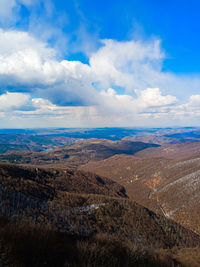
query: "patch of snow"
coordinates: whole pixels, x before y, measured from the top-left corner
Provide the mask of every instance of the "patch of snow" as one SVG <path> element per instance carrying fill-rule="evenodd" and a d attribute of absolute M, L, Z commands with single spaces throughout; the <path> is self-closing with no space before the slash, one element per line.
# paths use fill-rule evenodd
<path fill-rule="evenodd" d="M 177 164 L 170 165 L 170 168 L 179 167 L 181 167 L 187 164 L 195 163 L 199 163 L 200 165 L 200 158 L 196 158 L 194 159 L 186 160 L 181 162 L 175 163 Z"/>
<path fill-rule="evenodd" d="M 86 208 L 86 211 L 90 211 L 94 209 L 99 209 L 101 207 L 106 205 L 106 203 L 101 203 L 97 204 L 93 204 L 86 206 L 85 210 Z"/>
<path fill-rule="evenodd" d="M 187 183 L 187 187 L 188 187 L 192 186 L 196 184 L 196 185 L 200 183 L 200 170 L 196 171 L 192 173 L 182 177 L 171 183 L 165 186 L 158 191 L 161 192 L 162 192 L 175 185 L 178 184 L 186 182 Z"/>

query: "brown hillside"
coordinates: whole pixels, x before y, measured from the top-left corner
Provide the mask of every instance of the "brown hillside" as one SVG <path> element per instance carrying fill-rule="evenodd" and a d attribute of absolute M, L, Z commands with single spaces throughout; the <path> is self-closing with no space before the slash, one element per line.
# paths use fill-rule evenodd
<path fill-rule="evenodd" d="M 167 249 L 162 249 L 144 248 L 129 242 L 121 242 L 114 237 L 108 236 L 106 234 L 100 235 L 90 239 L 79 236 L 74 236 L 63 233 L 59 233 L 52 230 L 45 226 L 39 226 L 29 223 L 14 223 L 6 218 L 0 217 L 0 266 L 8 266 L 33 267 L 37 266 L 62 267 L 97 266 L 101 267 L 120 266 L 128 267 L 132 266 L 137 267 L 145 266 L 152 267 L 195 267 L 199 266 L 199 248 Z"/>
<path fill-rule="evenodd" d="M 89 237 L 99 234 L 105 234 L 116 237 L 119 240 L 133 243 L 145 247 L 170 248 L 175 246 L 188 247 L 195 246 L 200 244 L 199 236 L 172 221 L 145 208 L 125 198 L 116 198 L 100 195 L 69 193 L 70 192 L 79 191 L 73 187 L 70 179 L 76 179 L 75 174 L 79 175 L 77 180 L 85 179 L 86 172 L 67 170 L 66 174 L 63 170 L 51 170 L 6 165 L 1 165 L 0 208 L 0 213 L 5 216 L 9 217 L 13 220 L 23 222 L 30 221 L 36 224 L 42 225 L 46 225 L 60 232 L 65 232 L 74 235 Z M 84 193 L 91 193 L 91 188 L 93 188 L 93 193 L 126 196 L 121 190 L 108 189 L 114 185 L 118 189 L 123 188 L 109 180 L 103 179 L 96 175 L 89 177 L 89 181 L 86 185 L 87 179 L 84 180 L 85 188 Z M 107 189 L 102 189 L 107 186 Z"/>
<path fill-rule="evenodd" d="M 199 214 L 200 206 L 200 156 L 195 156 L 184 159 L 176 159 L 176 160 L 161 158 L 137 158 L 129 156 L 121 155 L 119 156 L 115 156 L 106 160 L 88 164 L 80 167 L 81 169 L 94 172 L 100 175 L 106 176 L 114 180 L 123 185 L 126 189 L 128 196 L 143 205 L 167 217 L 172 219 L 193 230 L 200 234 L 200 212 Z"/>
<path fill-rule="evenodd" d="M 154 134 L 156 135 L 131 135 L 123 138 L 123 140 L 135 142 L 140 142 L 151 143 L 161 145 L 168 144 L 172 144 L 177 143 L 175 144 L 182 143 L 179 139 L 171 138 L 165 136 Z"/>
<path fill-rule="evenodd" d="M 20 166 L 8 164 L 0 164 L 0 184 L 9 189 L 10 190 L 19 191 L 34 197 L 39 197 L 47 199 L 49 198 L 52 199 L 61 191 L 66 192 L 78 193 L 93 194 L 100 194 L 104 195 L 113 196 L 126 197 L 125 191 L 123 187 L 115 182 L 109 179 L 101 177 L 92 173 L 77 170 L 67 169 L 48 169 L 33 167 Z"/>
<path fill-rule="evenodd" d="M 190 143 L 172 144 L 164 145 L 159 147 L 149 148 L 145 149 L 147 150 L 140 151 L 136 153 L 135 154 L 136 157 L 147 158 L 157 157 L 161 157 L 175 159 L 183 158 L 193 156 L 200 154 L 200 142 L 193 142 L 195 143 Z"/>
<path fill-rule="evenodd" d="M 151 202 L 151 204 L 147 206 L 153 208 L 156 212 L 160 213 L 160 209 L 157 205 L 156 201 L 152 200 L 149 200 L 149 195 L 153 189 L 164 182 L 165 177 L 160 175 L 160 170 L 164 168 L 168 164 L 172 161 L 171 160 L 162 158 L 151 158 L 145 159 L 127 155 L 116 155 L 105 160 L 97 162 L 92 162 L 85 165 L 79 167 L 80 170 L 90 171 L 109 178 L 116 181 L 121 184 L 126 188 L 127 193 L 130 198 L 136 201 L 145 205 L 147 200 Z"/>
<path fill-rule="evenodd" d="M 153 144 L 149 144 L 140 142 L 120 141 L 112 141 L 104 139 L 90 139 L 88 140 L 82 140 L 73 145 L 49 151 L 37 153 L 23 152 L 14 152 L 0 155 L 0 160 L 5 162 L 26 164 L 43 165 L 43 166 L 51 164 L 51 166 L 64 167 L 68 167 L 73 168 L 87 163 L 91 161 L 97 161 L 108 158 L 116 154 L 125 154 L 132 155 L 137 152 L 144 149 L 157 146 L 158 145 Z"/>

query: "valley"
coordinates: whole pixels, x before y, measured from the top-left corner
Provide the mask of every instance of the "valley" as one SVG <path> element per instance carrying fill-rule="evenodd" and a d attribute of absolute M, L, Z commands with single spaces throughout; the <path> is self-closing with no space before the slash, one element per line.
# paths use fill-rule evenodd
<path fill-rule="evenodd" d="M 61 239 L 73 240 L 73 251 L 78 250 L 80 255 L 84 252 L 76 246 L 77 242 L 90 242 L 88 252 L 95 243 L 96 250 L 103 242 L 105 246 L 114 242 L 119 242 L 121 254 L 129 251 L 127 258 L 127 266 L 131 266 L 129 260 L 138 261 L 139 267 L 145 260 L 151 266 L 189 266 L 192 261 L 194 266 L 198 266 L 198 253 L 200 245 L 200 140 L 198 140 L 198 129 L 163 129 L 135 130 L 134 136 L 130 129 L 116 131 L 116 135 L 110 139 L 102 138 L 82 138 L 99 132 L 109 136 L 110 132 L 105 130 L 84 130 L 80 131 L 81 138 L 77 138 L 78 130 L 69 132 L 65 131 L 56 133 L 52 130 L 53 136 L 47 131 L 32 136 L 30 132 L 21 137 L 17 134 L 9 138 L 9 150 L 0 152 L 0 212 L 2 223 L 2 239 L 0 239 L 11 251 L 15 251 L 16 247 L 12 246 L 4 230 L 10 227 L 11 233 L 16 226 L 20 230 L 21 235 L 26 235 L 25 231 L 45 231 L 50 235 L 55 235 L 56 240 Z M 185 257 L 188 253 L 195 256 L 188 261 L 188 265 L 184 265 Z M 23 148 L 24 144 L 28 139 L 33 141 L 27 142 L 31 149 Z M 33 151 L 36 145 L 46 149 L 39 151 Z M 0 137 L 2 144 L 6 139 L 5 135 Z M 8 251 L 5 258 L 12 258 Z M 61 136 L 67 132 L 70 136 Z M 46 240 L 43 235 L 43 241 L 45 245 Z M 128 131 L 129 136 L 123 136 Z M 65 261 L 70 261 L 69 256 Z M 17 241 L 18 237 L 13 233 Z M 2 249 L 0 244 L 0 255 Z"/>

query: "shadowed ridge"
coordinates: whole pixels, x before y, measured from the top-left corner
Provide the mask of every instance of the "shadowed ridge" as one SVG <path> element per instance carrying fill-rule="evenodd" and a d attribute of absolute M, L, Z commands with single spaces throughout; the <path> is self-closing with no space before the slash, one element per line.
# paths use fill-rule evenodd
<path fill-rule="evenodd" d="M 37 194 L 46 194 L 52 197 L 56 194 L 56 190 L 59 191 L 76 193 L 95 194 L 99 194 L 111 196 L 127 197 L 124 187 L 113 181 L 107 178 L 100 177 L 96 174 L 78 170 L 74 169 L 63 169 L 43 168 L 24 166 L 15 165 L 9 164 L 0 164 L 0 183 L 10 188 L 30 194 L 37 197 Z"/>
<path fill-rule="evenodd" d="M 146 149 L 150 147 L 156 147 L 159 145 L 139 142 L 123 141 L 114 141 L 103 139 L 90 139 L 86 140 L 81 140 L 70 146 L 60 148 L 53 150 L 38 153 L 24 152 L 11 152 L 6 154 L 0 155 L 0 160 L 3 161 L 12 163 L 29 164 L 48 166 L 49 165 L 61 168 L 66 167 L 75 168 L 81 165 L 85 164 L 89 162 L 93 162 L 105 159 L 117 154 L 123 154 L 132 155 L 141 150 Z"/>

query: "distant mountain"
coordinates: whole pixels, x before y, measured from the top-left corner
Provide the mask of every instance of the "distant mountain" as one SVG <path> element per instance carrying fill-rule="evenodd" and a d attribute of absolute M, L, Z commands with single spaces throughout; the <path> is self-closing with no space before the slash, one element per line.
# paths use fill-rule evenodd
<path fill-rule="evenodd" d="M 148 149 L 144 151 L 140 151 L 134 155 L 137 157 L 145 158 L 160 157 L 175 159 L 183 158 L 191 156 L 200 154 L 200 142 L 187 142 L 189 143 L 173 144 L 163 145 L 159 147 L 149 148 Z"/>
<path fill-rule="evenodd" d="M 160 129 L 140 128 L 130 128 L 124 127 L 126 128 L 117 127 L 113 128 L 109 127 L 104 127 L 106 128 L 60 128 L 28 129 L 0 129 L 0 135 L 3 134 L 11 134 L 15 135 L 21 134 L 25 135 L 54 136 L 61 136 L 70 138 L 83 139 L 89 139 L 94 138 L 103 139 L 116 140 L 120 140 L 124 137 L 130 135 L 134 135 L 142 133 L 147 133 L 145 134 L 157 132 Z M 167 131 L 166 133 L 170 134 L 171 133 L 178 132 L 176 131 Z"/>
<path fill-rule="evenodd" d="M 116 154 L 125 154 L 132 155 L 138 151 L 146 149 L 150 147 L 158 147 L 158 145 L 139 142 L 121 141 L 113 141 L 105 139 L 90 139 L 86 140 L 79 140 L 74 144 L 70 146 L 60 148 L 40 153 L 16 152 L 8 153 L 0 156 L 0 160 L 2 161 L 14 163 L 24 163 L 38 165 L 48 165 L 62 167 L 76 167 L 91 161 L 96 161 L 108 158 Z"/>
<path fill-rule="evenodd" d="M 0 161 L 5 162 L 0 164 L 0 266 L 57 266 L 104 266 L 158 266 L 163 267 L 173 266 L 182 267 L 199 266 L 200 226 L 200 142 L 194 142 L 198 137 L 198 129 L 190 128 L 184 129 L 137 129 L 137 134 L 130 136 L 131 130 L 116 129 L 111 137 L 113 129 L 67 129 L 37 130 L 33 133 L 13 133 L 0 135 L 0 149 L 4 154 L 0 154 Z M 94 134 L 105 136 L 114 140 L 92 138 L 88 139 Z M 75 140 L 69 136 L 81 134 L 83 139 Z M 32 152 L 41 148 L 47 151 L 39 152 Z M 15 150 L 21 150 L 26 149 L 31 151 L 10 151 Z M 124 140 L 117 140 L 119 136 Z M 19 164 L 8 164 L 7 162 Z"/>
<path fill-rule="evenodd" d="M 23 151 L 38 152 L 56 148 L 59 147 L 74 144 L 75 140 L 76 139 L 63 136 L 46 135 L 26 134 L 28 133 L 20 134 L 12 133 L 9 133 L 5 134 L 0 134 L 0 154 L 5 153 L 12 151 Z"/>
<path fill-rule="evenodd" d="M 178 144 L 190 142 L 198 142 L 200 139 L 200 138 L 196 137 L 197 138 L 189 137 L 183 137 L 180 135 L 177 134 L 177 136 L 175 135 L 166 135 L 158 134 L 158 136 L 155 132 L 153 135 L 131 135 L 123 138 L 123 140 L 135 142 L 138 141 L 148 143 L 152 143 L 160 145 L 169 144 Z M 178 137 L 180 136 L 180 138 Z"/>
<path fill-rule="evenodd" d="M 200 141 L 200 129 L 198 128 L 152 128 L 81 128 L 77 129 L 73 128 L 61 128 L 55 129 L 51 128 L 47 129 L 0 129 L 0 153 L 4 153 L 12 151 L 22 151 L 38 152 L 50 150 L 75 143 L 75 141 L 83 139 L 84 140 L 88 140 L 92 138 L 99 139 L 104 139 L 116 141 L 122 140 L 127 141 L 148 143 L 161 145 L 166 144 L 176 144 L 188 142 L 195 142 Z"/>
<path fill-rule="evenodd" d="M 186 143 L 199 142 L 200 140 L 200 129 L 198 128 L 189 128 L 185 127 L 187 128 L 172 128 L 154 129 L 154 132 L 150 129 L 145 131 L 145 129 L 142 131 L 132 135 L 131 134 L 123 138 L 123 140 L 134 141 L 138 141 L 157 144 L 161 145 L 168 144 L 177 144 Z"/>

